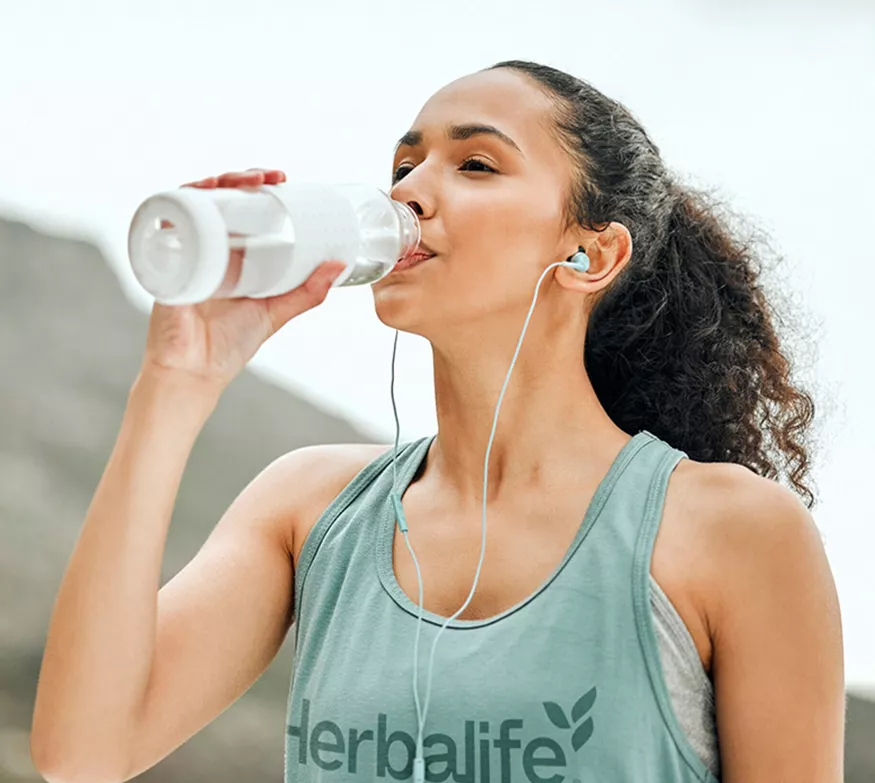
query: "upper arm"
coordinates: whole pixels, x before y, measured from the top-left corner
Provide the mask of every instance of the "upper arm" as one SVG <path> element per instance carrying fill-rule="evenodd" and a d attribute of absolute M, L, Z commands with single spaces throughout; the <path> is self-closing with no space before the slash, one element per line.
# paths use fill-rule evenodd
<path fill-rule="evenodd" d="M 259 678 L 278 652 L 292 623 L 294 605 L 293 530 L 303 512 L 321 502 L 327 505 L 335 487 L 341 486 L 349 458 L 344 458 L 344 445 L 312 446 L 291 452 L 270 463 L 233 501 L 194 558 L 159 591 L 155 641 L 149 685 L 143 699 L 131 762 L 130 777 L 150 768 L 223 712 Z"/>
<path fill-rule="evenodd" d="M 714 585 L 712 591 L 711 618 L 714 652 L 712 673 L 714 678 L 717 726 L 724 783 L 770 783 L 776 780 L 792 780 L 798 783 L 840 783 L 843 779 L 845 699 L 841 617 L 836 588 L 818 530 L 809 512 L 790 490 L 739 467 L 724 487 L 725 508 L 712 536 Z"/>

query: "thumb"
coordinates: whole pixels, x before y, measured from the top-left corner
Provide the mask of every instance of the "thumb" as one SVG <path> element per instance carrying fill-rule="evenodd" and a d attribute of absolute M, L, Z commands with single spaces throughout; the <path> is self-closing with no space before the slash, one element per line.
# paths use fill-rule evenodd
<path fill-rule="evenodd" d="M 269 317 L 272 335 L 293 318 L 323 302 L 334 281 L 346 268 L 346 264 L 340 260 L 322 263 L 305 282 L 288 292 L 264 300 Z"/>

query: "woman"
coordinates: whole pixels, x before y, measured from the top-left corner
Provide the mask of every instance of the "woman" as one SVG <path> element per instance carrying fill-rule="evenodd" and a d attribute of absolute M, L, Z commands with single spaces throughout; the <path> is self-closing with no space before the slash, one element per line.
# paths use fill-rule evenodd
<path fill-rule="evenodd" d="M 392 196 L 417 210 L 429 259 L 392 273 L 372 287 L 377 314 L 386 325 L 427 337 L 433 348 L 438 434 L 403 446 L 396 465 L 386 445 L 329 445 L 296 450 L 270 464 L 235 500 L 196 557 L 158 593 L 163 548 L 178 485 L 195 439 L 224 389 L 264 341 L 293 317 L 322 301 L 340 266 L 327 262 L 300 289 L 269 300 L 212 301 L 199 306 L 153 308 L 145 356 L 114 448 L 61 586 L 47 641 L 33 722 L 32 749 L 36 765 L 49 780 L 123 780 L 152 766 L 217 716 L 252 684 L 274 657 L 295 617 L 297 645 L 285 740 L 286 780 L 411 779 L 415 756 L 424 751 L 426 780 L 841 782 L 844 720 L 842 626 L 834 583 L 813 518 L 806 437 L 814 405 L 791 381 L 749 247 L 735 238 L 703 196 L 677 185 L 652 142 L 628 110 L 579 80 L 545 66 L 511 61 L 455 81 L 430 98 L 395 152 Z M 482 462 L 496 402 L 540 274 L 580 250 L 586 272 L 559 265 L 546 275 L 505 399 L 492 446 L 484 500 Z M 429 684 L 425 656 L 413 667 L 418 629 L 428 651 L 439 629 L 465 602 L 435 649 L 433 691 L 423 730 L 418 698 Z M 284 180 L 280 171 L 251 170 L 189 183 L 195 187 L 251 186 Z M 481 549 L 481 502 L 492 522 L 475 593 L 469 596 Z M 388 500 L 393 488 L 403 500 L 401 516 Z"/>

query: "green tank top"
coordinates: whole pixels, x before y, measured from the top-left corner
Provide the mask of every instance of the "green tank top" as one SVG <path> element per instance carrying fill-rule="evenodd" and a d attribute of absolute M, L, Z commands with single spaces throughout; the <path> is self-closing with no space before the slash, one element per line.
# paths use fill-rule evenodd
<path fill-rule="evenodd" d="M 438 641 L 424 740 L 426 781 L 464 783 L 656 783 L 716 780 L 692 747 L 674 713 L 661 666 L 649 600 L 650 562 L 670 474 L 685 454 L 643 430 L 626 443 L 599 484 L 570 547 L 552 574 L 526 599 L 488 619 L 453 621 Z M 395 519 L 389 495 L 393 479 L 391 448 L 360 471 L 323 513 L 304 542 L 295 576 L 295 656 L 286 716 L 284 778 L 286 782 L 412 780 L 417 723 L 412 686 L 413 649 L 419 606 L 403 592 L 394 575 L 392 553 Z M 401 495 L 423 466 L 434 435 L 399 447 L 398 479 Z M 446 618 L 425 611 L 421 628 L 419 688 L 423 700 L 432 640 Z"/>

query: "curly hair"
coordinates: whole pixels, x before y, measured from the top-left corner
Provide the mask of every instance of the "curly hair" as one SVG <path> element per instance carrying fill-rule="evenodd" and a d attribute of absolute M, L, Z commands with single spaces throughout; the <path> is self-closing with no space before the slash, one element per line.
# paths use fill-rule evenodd
<path fill-rule="evenodd" d="M 814 415 L 813 397 L 791 379 L 791 365 L 773 324 L 778 317 L 760 284 L 761 264 L 752 242 L 736 236 L 719 203 L 707 193 L 682 184 L 665 166 L 658 148 L 631 112 L 584 81 L 546 65 L 512 59 L 486 69 L 506 68 L 525 73 L 547 94 L 555 108 L 552 118 L 560 142 L 575 164 L 575 174 L 567 202 L 566 223 L 601 232 L 612 220 L 624 224 L 633 238 L 633 255 L 624 270 L 600 296 L 591 309 L 584 355 L 585 366 L 598 398 L 612 420 L 627 433 L 646 429 L 698 461 L 736 462 L 769 479 L 786 478 L 810 509 L 816 500 L 807 480 L 811 461 L 809 431 Z"/>

